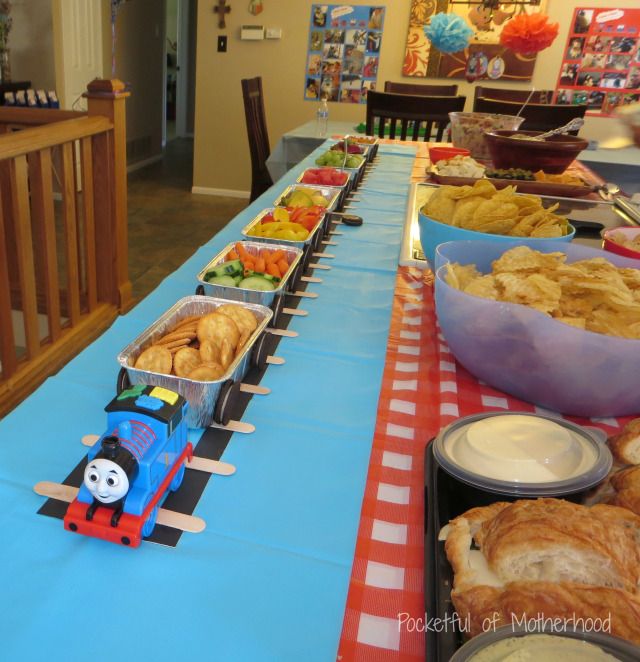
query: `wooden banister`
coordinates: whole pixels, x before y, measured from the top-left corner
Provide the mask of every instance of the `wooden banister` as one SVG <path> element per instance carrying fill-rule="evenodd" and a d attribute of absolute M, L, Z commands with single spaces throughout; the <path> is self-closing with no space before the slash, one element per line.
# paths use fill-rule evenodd
<path fill-rule="evenodd" d="M 67 142 L 71 142 L 89 136 L 101 134 L 113 129 L 113 123 L 106 117 L 95 116 L 63 121 L 54 125 L 50 124 L 40 127 L 27 128 L 20 131 L 10 132 L 0 135 L 0 160 L 9 159 L 35 151 L 56 146 Z M 55 130 L 51 130 L 52 126 Z"/>
<path fill-rule="evenodd" d="M 127 265 L 127 221 L 125 100 L 128 95 L 120 82 L 100 81 L 97 87 L 92 83 L 87 94 L 89 113 L 40 109 L 0 108 L 0 416 L 7 411 L 111 324 L 117 315 L 132 306 L 132 297 Z"/>
<path fill-rule="evenodd" d="M 0 124 L 7 124 L 21 126 L 39 126 L 61 121 L 80 118 L 86 116 L 86 112 L 69 111 L 63 110 L 43 108 L 30 108 L 18 107 L 0 106 Z"/>

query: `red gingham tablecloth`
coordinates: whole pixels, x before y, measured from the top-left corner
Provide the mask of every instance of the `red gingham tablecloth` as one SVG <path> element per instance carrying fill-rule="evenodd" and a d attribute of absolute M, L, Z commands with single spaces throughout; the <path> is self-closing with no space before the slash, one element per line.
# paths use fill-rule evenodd
<path fill-rule="evenodd" d="M 481 383 L 457 363 L 438 331 L 434 307 L 432 272 L 402 266 L 398 272 L 386 361 L 378 407 L 377 419 L 338 657 L 343 662 L 420 662 L 425 659 L 425 635 L 418 619 L 424 619 L 424 448 L 440 429 L 460 417 L 491 410 L 544 411 Z M 609 435 L 617 431 L 630 419 L 583 419 L 567 417 L 575 422 L 599 427 Z"/>

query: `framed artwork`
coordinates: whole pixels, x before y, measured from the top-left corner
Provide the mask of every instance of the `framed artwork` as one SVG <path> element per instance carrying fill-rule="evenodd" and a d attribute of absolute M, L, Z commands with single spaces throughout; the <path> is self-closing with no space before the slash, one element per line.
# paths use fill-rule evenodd
<path fill-rule="evenodd" d="M 304 99 L 316 101 L 323 97 L 332 102 L 355 103 L 365 103 L 367 91 L 375 88 L 382 40 L 385 8 L 381 6 L 362 6 L 313 4 L 311 10 L 308 49 L 306 64 Z"/>
<path fill-rule="evenodd" d="M 563 52 L 563 58 L 557 80 L 554 102 L 561 104 L 589 104 L 588 115 L 610 116 L 617 106 L 640 101 L 640 9 L 605 9 L 584 7 L 575 9 Z"/>
<path fill-rule="evenodd" d="M 532 78 L 537 55 L 523 56 L 499 44 L 500 32 L 510 18 L 521 12 L 530 14 L 544 11 L 547 0 L 520 0 L 516 2 L 490 2 L 455 0 L 412 0 L 409 25 L 402 74 L 406 76 L 460 79 L 465 78 L 471 82 L 480 79 L 527 81 Z M 424 28 L 431 16 L 439 12 L 459 14 L 475 31 L 468 47 L 457 53 L 445 54 L 432 47 L 424 32 Z"/>

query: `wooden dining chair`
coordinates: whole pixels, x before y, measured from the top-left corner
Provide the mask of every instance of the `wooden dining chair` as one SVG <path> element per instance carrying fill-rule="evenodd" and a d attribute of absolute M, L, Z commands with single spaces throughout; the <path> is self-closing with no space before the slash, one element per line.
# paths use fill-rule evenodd
<path fill-rule="evenodd" d="M 502 101 L 480 97 L 474 100 L 473 112 L 477 112 L 510 115 L 519 115 L 526 118 L 520 128 L 524 130 L 545 131 L 562 126 L 575 118 L 584 118 L 588 105 L 568 105 L 527 103 L 524 107 L 522 102 Z M 578 131 L 573 131 L 572 135 L 577 135 Z"/>
<path fill-rule="evenodd" d="M 419 140 L 430 141 L 434 126 L 436 131 L 435 141 L 442 141 L 444 130 L 449 122 L 448 112 L 460 111 L 464 109 L 466 97 L 462 96 L 420 96 L 378 92 L 371 90 L 367 93 L 366 116 L 366 135 L 375 135 L 379 137 L 386 137 L 384 132 L 388 129 L 388 138 L 404 140 Z"/>
<path fill-rule="evenodd" d="M 536 90 L 530 98 L 531 90 L 519 90 L 489 87 L 479 85 L 475 87 L 474 96 L 474 100 L 480 97 L 497 100 L 518 102 L 522 103 L 528 100 L 532 103 L 545 104 L 551 103 L 553 96 L 553 90 Z"/>
<path fill-rule="evenodd" d="M 267 129 L 262 88 L 262 80 L 260 76 L 254 78 L 241 80 L 247 129 L 251 159 L 252 173 L 251 194 L 250 199 L 251 203 L 272 185 L 273 181 L 266 166 L 266 161 L 270 154 L 270 146 Z"/>
<path fill-rule="evenodd" d="M 458 93 L 458 84 L 447 85 L 415 84 L 386 81 L 384 85 L 384 92 L 391 93 L 420 96 L 456 96 Z"/>

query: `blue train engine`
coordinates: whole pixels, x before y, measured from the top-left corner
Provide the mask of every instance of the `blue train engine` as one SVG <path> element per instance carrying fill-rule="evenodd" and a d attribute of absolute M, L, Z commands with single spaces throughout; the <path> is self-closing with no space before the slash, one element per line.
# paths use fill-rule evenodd
<path fill-rule="evenodd" d="M 82 485 L 75 500 L 70 504 L 64 519 L 64 525 L 67 530 L 133 547 L 139 546 L 142 538 L 150 535 L 155 527 L 158 511 L 169 492 L 177 490 L 182 483 L 186 461 L 192 457 L 192 446 L 187 440 L 186 415 L 188 404 L 182 396 L 165 388 L 136 384 L 113 399 L 105 409 L 107 413 L 107 430 L 89 451 Z"/>

